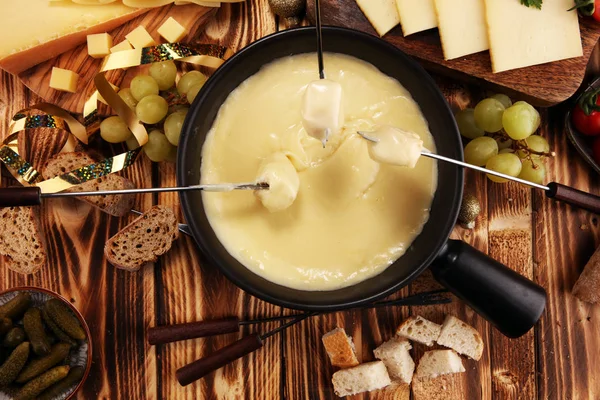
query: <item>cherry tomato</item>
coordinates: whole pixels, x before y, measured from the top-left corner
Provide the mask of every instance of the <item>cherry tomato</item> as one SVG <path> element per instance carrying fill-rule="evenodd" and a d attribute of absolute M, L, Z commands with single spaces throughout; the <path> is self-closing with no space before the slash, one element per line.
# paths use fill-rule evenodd
<path fill-rule="evenodd" d="M 596 21 L 600 22 L 600 0 L 595 0 L 595 9 L 592 15 L 592 16 Z"/>
<path fill-rule="evenodd" d="M 596 138 L 593 143 L 592 148 L 593 157 L 596 162 L 596 163 L 600 164 L 600 138 Z"/>
<path fill-rule="evenodd" d="M 578 104 L 572 112 L 572 121 L 577 131 L 585 135 L 592 136 L 600 135 L 600 112 L 596 111 L 592 111 L 590 115 L 586 115 L 582 108 Z"/>

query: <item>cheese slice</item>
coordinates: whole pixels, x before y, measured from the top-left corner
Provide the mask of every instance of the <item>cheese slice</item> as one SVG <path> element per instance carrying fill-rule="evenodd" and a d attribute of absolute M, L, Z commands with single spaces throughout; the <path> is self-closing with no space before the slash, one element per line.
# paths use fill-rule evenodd
<path fill-rule="evenodd" d="M 530 8 L 521 5 L 519 0 L 485 0 L 485 6 L 489 40 L 493 71 L 498 72 L 575 57 L 583 56 L 577 11 L 566 11 L 573 6 L 573 0 L 544 0 L 542 9 Z"/>
<path fill-rule="evenodd" d="M 146 11 L 128 7 L 118 2 L 102 5 L 81 5 L 70 2 L 50 2 L 46 0 L 27 0 L 26 3 L 21 1 L 3 0 L 0 3 L 0 15 L 4 16 L 0 25 L 0 67 L 15 74 L 56 56 L 76 46 L 86 42 L 87 35 L 109 31 L 140 14 Z"/>
<path fill-rule="evenodd" d="M 487 50 L 489 46 L 485 16 L 484 0 L 434 0 L 435 9 L 438 23 L 439 31 L 445 59 L 448 60 Z"/>
<path fill-rule="evenodd" d="M 380 36 L 383 36 L 398 24 L 400 21 L 395 4 L 395 0 L 356 0 L 357 4 Z"/>
<path fill-rule="evenodd" d="M 435 14 L 433 0 L 396 0 L 397 9 L 404 36 L 437 27 L 437 18 Z"/>

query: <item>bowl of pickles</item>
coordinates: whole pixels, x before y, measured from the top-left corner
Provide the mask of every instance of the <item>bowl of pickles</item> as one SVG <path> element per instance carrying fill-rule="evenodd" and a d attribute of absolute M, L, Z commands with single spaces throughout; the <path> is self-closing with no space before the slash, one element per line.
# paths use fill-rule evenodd
<path fill-rule="evenodd" d="M 33 287 L 19 287 L 0 292 L 0 400 L 8 399 L 21 400 L 37 399 L 42 400 L 64 400 L 72 398 L 83 384 L 90 370 L 92 359 L 92 345 L 89 329 L 82 315 L 64 298 L 58 294 L 45 289 Z"/>

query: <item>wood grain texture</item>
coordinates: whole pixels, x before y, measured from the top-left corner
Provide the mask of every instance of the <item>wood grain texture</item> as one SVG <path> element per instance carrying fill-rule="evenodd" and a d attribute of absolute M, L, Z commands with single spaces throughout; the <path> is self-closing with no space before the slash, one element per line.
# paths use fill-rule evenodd
<path fill-rule="evenodd" d="M 437 29 L 421 32 L 405 38 L 399 25 L 384 36 L 384 39 L 420 61 L 429 70 L 447 75 L 457 79 L 484 84 L 490 88 L 524 99 L 541 106 L 550 106 L 568 99 L 581 85 L 591 53 L 600 38 L 600 26 L 590 18 L 579 18 L 583 49 L 583 57 L 576 58 L 493 74 L 488 51 L 445 62 Z M 322 0 L 321 4 L 322 24 L 353 28 L 373 35 L 377 35 L 374 29 L 357 5 L 355 0 Z M 314 0 L 308 0 L 308 15 L 314 15 Z"/>
<path fill-rule="evenodd" d="M 243 318 L 280 315 L 294 311 L 281 309 L 246 295 L 202 258 L 191 238 L 182 236 L 166 256 L 136 274 L 118 270 L 105 263 L 102 253 L 104 241 L 135 217 L 113 218 L 86 204 L 73 200 L 53 200 L 40 208 L 50 261 L 42 272 L 28 278 L 11 272 L 0 263 L 0 289 L 27 284 L 52 289 L 71 299 L 88 320 L 94 340 L 94 362 L 91 374 L 78 399 L 97 399 L 335 399 L 330 379 L 333 372 L 321 343 L 321 335 L 339 325 L 352 335 L 361 361 L 373 361 L 372 349 L 392 336 L 398 324 L 407 316 L 419 314 L 440 323 L 446 314 L 454 315 L 479 329 L 486 347 L 480 362 L 463 359 L 467 372 L 432 383 L 445 400 L 508 399 L 583 400 L 600 398 L 600 379 L 597 372 L 600 355 L 600 308 L 580 303 L 569 292 L 585 262 L 600 243 L 600 225 L 598 217 L 546 199 L 542 192 L 492 183 L 480 174 L 467 172 L 465 190 L 478 196 L 483 208 L 474 231 L 457 227 L 452 234 L 534 279 L 548 291 L 548 306 L 537 328 L 519 340 L 507 340 L 459 300 L 445 306 L 383 309 L 375 311 L 346 311 L 310 319 L 267 341 L 263 349 L 222 369 L 196 383 L 182 389 L 175 379 L 176 369 L 249 333 L 276 328 L 275 323 L 243 329 L 241 333 L 151 347 L 146 344 L 145 333 L 149 326 L 236 315 Z M 192 40 L 224 44 L 238 50 L 257 38 L 289 26 L 289 22 L 277 21 L 268 9 L 267 0 L 248 0 L 242 4 L 224 5 L 202 33 L 195 35 Z M 548 179 L 600 194 L 597 177 L 572 148 L 563 133 L 564 106 L 542 111 L 543 133 L 559 155 L 548 164 Z M 6 122 L 17 110 L 41 100 L 14 77 L 0 74 L 0 118 Z M 144 158 L 123 173 L 141 187 L 174 185 L 174 164 L 152 164 Z M 472 106 L 485 95 L 481 88 L 435 75 L 436 81 L 454 110 Z M 180 214 L 178 197 L 172 194 L 138 196 L 136 208 L 143 211 L 155 204 L 172 205 Z M 388 399 L 407 400 L 412 397 L 407 387 L 393 387 L 350 398 L 355 399 Z M 409 286 L 391 298 L 439 287 L 427 272 Z M 29 149 L 34 164 L 43 163 L 45 143 L 34 141 Z M 600 51 L 594 53 L 588 73 L 600 74 Z M 416 363 L 427 347 L 415 344 L 412 353 Z M 437 399 L 428 388 L 425 400 Z M 43 138 L 45 133 L 33 131 L 31 137 Z M 0 126 L 0 136 L 6 136 L 6 124 Z M 107 154 L 112 149 L 102 146 L 99 150 Z M 66 98 L 56 98 L 62 104 L 69 104 Z M 418 392 L 411 398 L 421 400 Z"/>
<path fill-rule="evenodd" d="M 103 59 L 94 59 L 87 54 L 87 44 L 83 44 L 57 57 L 21 73 L 19 77 L 27 87 L 46 101 L 56 104 L 72 112 L 82 113 L 84 103 L 96 90 L 93 80 L 100 68 Z M 189 33 L 182 41 L 188 41 L 192 38 L 197 38 L 199 33 L 203 30 L 206 24 L 216 13 L 217 9 L 192 5 L 178 6 L 173 5 L 154 9 L 132 20 L 110 32 L 113 39 L 114 44 L 120 43 L 128 33 L 140 25 L 144 26 L 157 43 L 162 43 L 166 41 L 158 35 L 157 30 L 166 19 L 171 16 L 187 29 Z M 52 66 L 72 70 L 79 75 L 77 93 L 60 92 L 49 87 Z M 140 72 L 140 68 L 131 68 L 127 70 L 116 70 L 107 72 L 106 77 L 112 83 L 120 87 L 128 84 L 131 79 Z M 109 113 L 108 107 L 100 103 L 100 113 Z"/>

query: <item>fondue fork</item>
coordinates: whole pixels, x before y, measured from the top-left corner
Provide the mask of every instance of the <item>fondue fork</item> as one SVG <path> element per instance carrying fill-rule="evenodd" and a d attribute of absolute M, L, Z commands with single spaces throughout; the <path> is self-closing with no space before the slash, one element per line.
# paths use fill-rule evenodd
<path fill-rule="evenodd" d="M 424 156 L 474 170 L 529 186 L 538 189 L 544 190 L 547 197 L 570 204 L 577 207 L 587 210 L 596 214 L 600 214 L 600 197 L 556 182 L 551 182 L 546 185 L 539 184 L 498 172 L 482 167 L 470 164 L 433 153 L 425 149 L 420 154 Z M 378 139 L 370 136 L 368 132 L 356 131 L 360 136 L 365 139 L 372 142 L 378 142 Z"/>
<path fill-rule="evenodd" d="M 33 206 L 40 205 L 43 199 L 47 198 L 70 197 L 78 197 L 134 194 L 147 193 L 180 192 L 195 191 L 199 190 L 213 192 L 227 192 L 237 190 L 265 190 L 269 189 L 269 184 L 262 182 L 251 182 L 247 183 L 204 184 L 184 187 L 175 187 L 132 189 L 93 191 L 44 193 L 40 187 L 36 186 L 0 188 L 0 207 Z"/>

